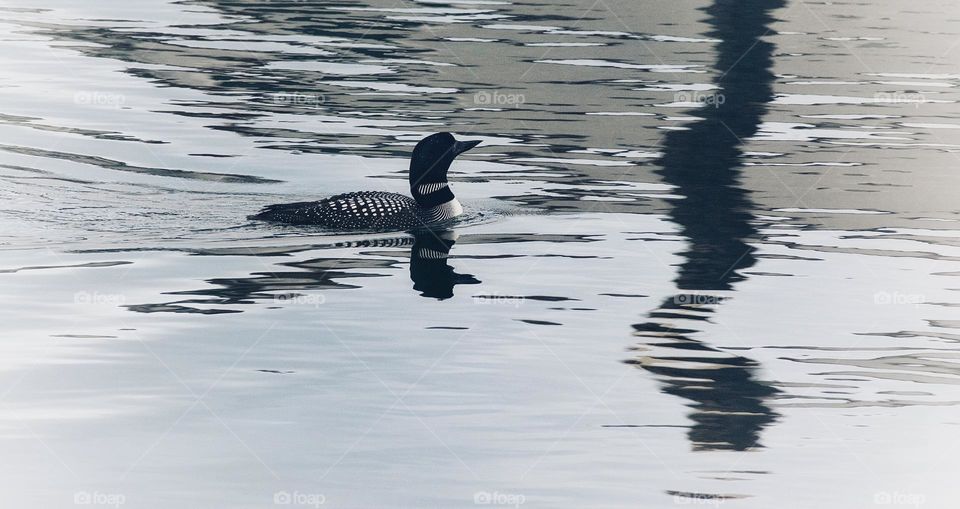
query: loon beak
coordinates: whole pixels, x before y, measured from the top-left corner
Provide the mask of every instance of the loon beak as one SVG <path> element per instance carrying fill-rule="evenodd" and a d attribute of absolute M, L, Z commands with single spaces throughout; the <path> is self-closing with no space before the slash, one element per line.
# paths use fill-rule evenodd
<path fill-rule="evenodd" d="M 481 143 L 481 140 L 473 140 L 471 141 L 459 141 L 455 142 L 453 150 L 455 155 L 458 155 L 475 147 Z"/>

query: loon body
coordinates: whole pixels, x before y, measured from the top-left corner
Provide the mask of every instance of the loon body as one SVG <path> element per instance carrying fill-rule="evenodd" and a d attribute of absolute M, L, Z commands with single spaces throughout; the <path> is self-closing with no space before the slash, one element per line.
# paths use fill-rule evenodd
<path fill-rule="evenodd" d="M 457 217 L 463 213 L 463 208 L 450 189 L 447 180 L 447 170 L 456 156 L 478 145 L 479 141 L 457 141 L 450 133 L 437 133 L 420 141 L 414 149 L 410 162 L 409 179 L 412 198 L 401 194 L 378 191 L 365 191 L 341 194 L 317 201 L 270 205 L 249 218 L 254 219 L 296 225 L 314 225 L 343 230 L 408 230 Z"/>

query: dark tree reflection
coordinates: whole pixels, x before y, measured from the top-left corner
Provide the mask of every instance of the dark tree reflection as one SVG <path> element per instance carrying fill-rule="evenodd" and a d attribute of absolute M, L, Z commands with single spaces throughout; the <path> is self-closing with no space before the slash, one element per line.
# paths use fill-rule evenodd
<path fill-rule="evenodd" d="M 692 426 L 688 435 L 695 448 L 741 450 L 760 446 L 760 432 L 778 417 L 766 402 L 777 390 L 755 378 L 756 361 L 715 348 L 696 337 L 705 327 L 711 315 L 721 308 L 725 293 L 744 278 L 742 271 L 757 262 L 748 240 L 756 234 L 750 196 L 739 184 L 742 140 L 755 134 L 772 96 L 772 45 L 762 39 L 773 20 L 769 12 L 783 5 L 783 0 L 718 0 L 706 10 L 713 37 L 719 39 L 714 96 L 695 113 L 702 118 L 685 130 L 668 132 L 658 173 L 685 198 L 675 201 L 669 214 L 689 243 L 675 281 L 679 292 L 650 314 L 648 322 L 634 325 L 636 335 L 646 339 L 636 348 L 638 356 L 628 361 L 656 375 L 664 384 L 663 392 L 690 400 Z"/>

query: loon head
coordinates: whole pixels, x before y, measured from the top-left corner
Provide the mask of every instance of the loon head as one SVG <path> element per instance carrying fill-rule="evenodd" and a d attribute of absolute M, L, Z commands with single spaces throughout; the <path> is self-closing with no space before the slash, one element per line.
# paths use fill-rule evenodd
<path fill-rule="evenodd" d="M 412 195 L 421 207 L 430 208 L 453 200 L 454 196 L 447 185 L 447 172 L 454 159 L 460 154 L 478 145 L 481 141 L 457 141 L 451 133 L 441 132 L 426 137 L 417 144 L 412 153 L 409 172 L 409 179 Z"/>

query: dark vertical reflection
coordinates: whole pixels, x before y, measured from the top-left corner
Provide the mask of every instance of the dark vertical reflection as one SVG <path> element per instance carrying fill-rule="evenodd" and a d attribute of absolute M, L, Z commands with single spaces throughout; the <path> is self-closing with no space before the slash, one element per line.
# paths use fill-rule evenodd
<path fill-rule="evenodd" d="M 481 282 L 469 274 L 458 274 L 447 263 L 449 253 L 456 241 L 457 235 L 453 230 L 439 231 L 423 230 L 425 231 L 414 232 L 415 238 L 414 244 L 411 250 L 410 275 L 414 290 L 421 292 L 421 296 L 442 300 L 454 296 L 453 287 L 459 284 L 477 284 Z"/>
<path fill-rule="evenodd" d="M 683 131 L 670 131 L 666 136 L 659 174 L 685 198 L 674 202 L 670 215 L 689 242 L 676 281 L 679 292 L 650 314 L 648 322 L 634 325 L 637 336 L 649 338 L 637 346 L 638 356 L 629 362 L 655 374 L 664 384 L 663 391 L 689 400 L 694 423 L 688 435 L 695 448 L 743 450 L 759 446 L 760 432 L 778 416 L 765 402 L 777 390 L 755 379 L 756 361 L 717 349 L 694 338 L 722 303 L 722 297 L 710 291 L 727 291 L 744 278 L 741 271 L 755 264 L 754 250 L 746 242 L 755 234 L 750 196 L 739 185 L 741 142 L 755 133 L 772 95 L 772 44 L 761 40 L 773 19 L 769 11 L 782 6 L 783 0 L 718 0 L 706 10 L 713 37 L 719 39 L 715 96 L 695 113 L 703 119 Z"/>

